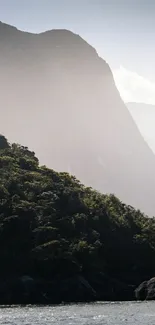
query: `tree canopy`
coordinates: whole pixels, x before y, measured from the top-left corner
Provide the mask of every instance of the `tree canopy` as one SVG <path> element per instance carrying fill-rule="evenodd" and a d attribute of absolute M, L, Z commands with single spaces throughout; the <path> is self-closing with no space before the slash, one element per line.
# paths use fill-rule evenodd
<path fill-rule="evenodd" d="M 136 285 L 154 275 L 155 265 L 155 219 L 146 217 L 138 210 L 124 204 L 112 194 L 106 195 L 84 186 L 74 177 L 65 172 L 59 173 L 44 166 L 40 166 L 35 154 L 26 147 L 15 144 L 9 144 L 5 137 L 0 136 L 0 258 L 1 262 L 0 275 L 4 279 L 25 275 L 50 281 L 50 279 L 71 277 L 77 274 L 82 274 L 91 282 L 91 274 L 103 273 L 109 276 L 127 283 Z"/>

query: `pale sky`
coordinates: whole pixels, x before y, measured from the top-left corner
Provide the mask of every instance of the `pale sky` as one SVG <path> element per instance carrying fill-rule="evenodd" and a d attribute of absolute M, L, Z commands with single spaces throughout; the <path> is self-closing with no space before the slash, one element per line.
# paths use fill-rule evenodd
<path fill-rule="evenodd" d="M 80 35 L 93 46 L 95 47 L 97 51 L 111 66 L 117 86 L 125 102 L 134 101 L 155 104 L 155 61 L 154 57 L 155 49 L 155 0 L 0 0 L 0 21 L 13 25 L 20 29 L 37 33 L 46 30 L 57 28 L 62 28 L 71 30 Z"/>

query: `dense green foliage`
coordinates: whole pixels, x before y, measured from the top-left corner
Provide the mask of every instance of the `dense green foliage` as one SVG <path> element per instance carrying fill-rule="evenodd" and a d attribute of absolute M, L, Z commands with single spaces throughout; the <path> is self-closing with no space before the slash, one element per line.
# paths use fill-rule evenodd
<path fill-rule="evenodd" d="M 91 281 L 91 275 L 100 272 L 129 284 L 138 284 L 144 279 L 154 276 L 155 264 L 155 220 L 147 218 L 141 213 L 122 203 L 113 195 L 104 195 L 84 186 L 74 177 L 66 173 L 58 173 L 43 166 L 39 166 L 39 162 L 34 153 L 29 151 L 28 148 L 15 144 L 9 145 L 1 135 L 0 144 L 0 259 L 1 263 L 0 274 L 2 278 L 26 275 L 47 280 L 58 278 L 66 278 L 77 274 L 81 274 Z"/>

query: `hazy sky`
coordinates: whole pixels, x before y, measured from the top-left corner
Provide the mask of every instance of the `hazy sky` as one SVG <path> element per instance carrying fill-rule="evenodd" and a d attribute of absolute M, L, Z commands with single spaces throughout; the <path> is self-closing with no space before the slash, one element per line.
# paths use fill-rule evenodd
<path fill-rule="evenodd" d="M 155 104 L 155 61 L 154 57 L 155 51 L 155 0 L 0 0 L 0 20 L 9 24 L 16 26 L 20 29 L 38 33 L 44 30 L 56 28 L 62 28 L 69 29 L 79 34 L 95 47 L 100 55 L 109 63 L 113 71 L 117 86 L 120 91 L 122 96 L 125 101 L 137 101 Z"/>

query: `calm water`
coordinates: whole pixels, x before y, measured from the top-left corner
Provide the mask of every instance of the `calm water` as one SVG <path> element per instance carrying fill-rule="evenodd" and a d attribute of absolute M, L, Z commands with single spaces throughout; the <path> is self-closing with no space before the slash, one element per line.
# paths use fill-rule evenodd
<path fill-rule="evenodd" d="M 126 324 L 129 325 L 155 325 L 155 302 L 148 302 L 146 303 L 102 303 L 79 305 L 62 306 L 52 307 L 23 307 L 0 308 L 0 324 L 5 325 L 47 325 L 51 324 L 64 325 L 122 325 Z"/>

